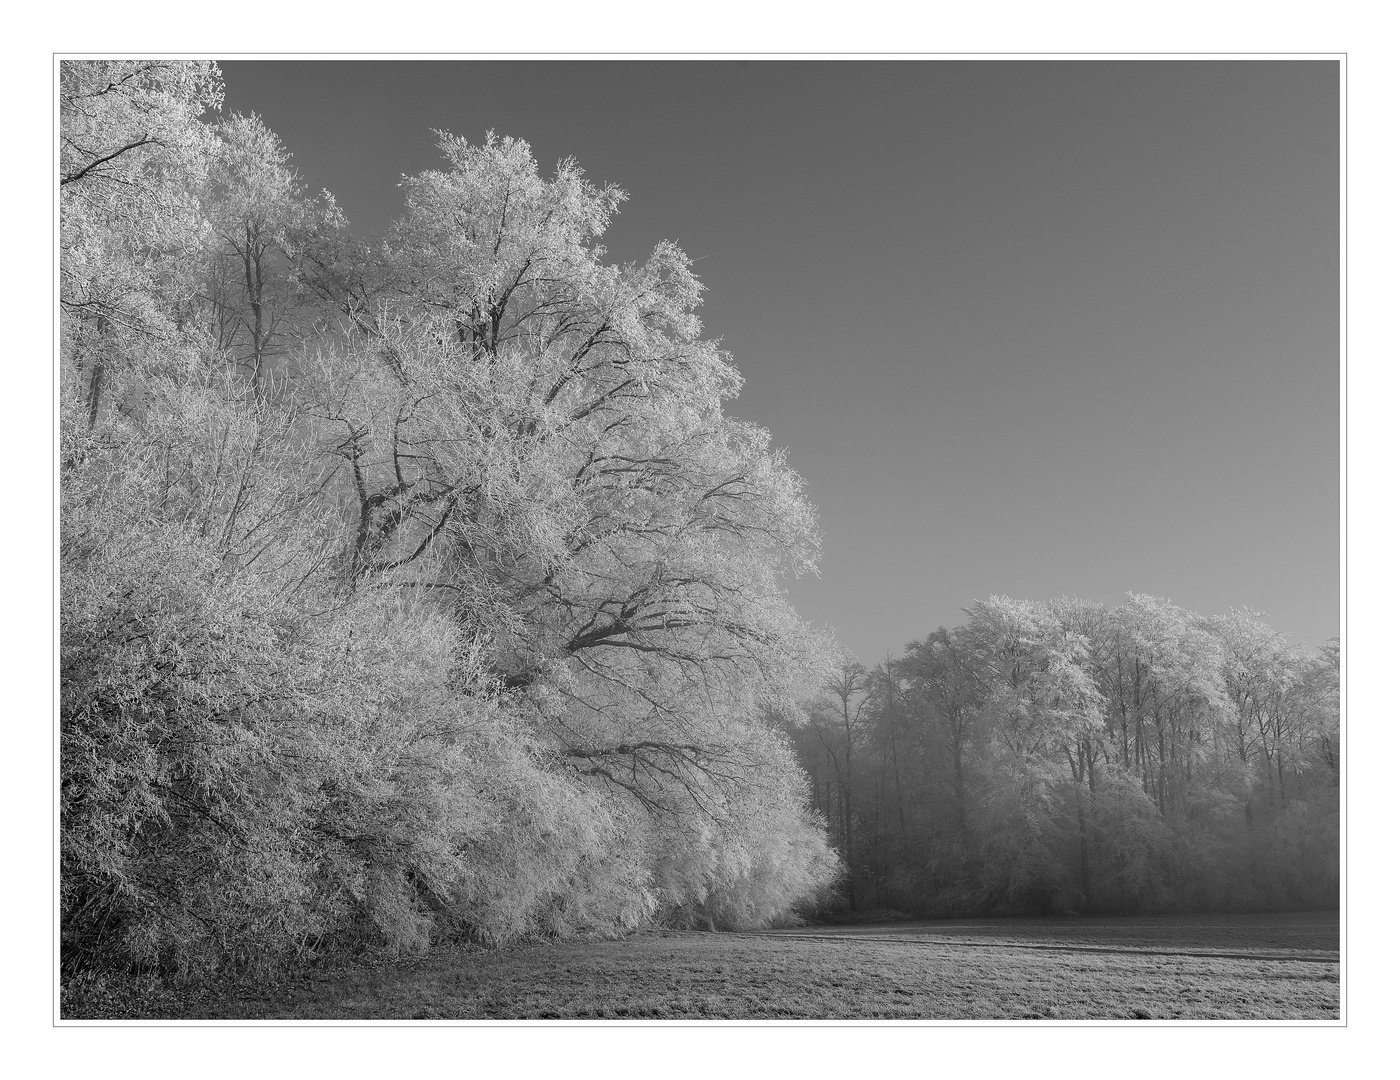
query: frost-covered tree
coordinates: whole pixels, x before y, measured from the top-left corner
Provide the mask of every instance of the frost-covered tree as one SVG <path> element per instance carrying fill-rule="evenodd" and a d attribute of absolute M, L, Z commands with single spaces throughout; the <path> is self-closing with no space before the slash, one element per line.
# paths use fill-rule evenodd
<path fill-rule="evenodd" d="M 202 199 L 209 225 L 207 267 L 197 305 L 218 345 L 248 381 L 255 395 L 266 396 L 276 379 L 289 376 L 288 366 L 311 336 L 327 327 L 323 305 L 301 271 L 308 251 L 321 250 L 346 224 L 330 193 L 311 198 L 291 163 L 291 154 L 257 116 L 232 116 L 218 124 Z"/>
<path fill-rule="evenodd" d="M 444 134 L 440 145 L 449 167 L 405 180 L 407 210 L 392 234 L 374 297 L 343 288 L 339 302 L 364 336 L 351 368 L 329 378 L 324 419 L 339 434 L 346 513 L 355 525 L 345 559 L 350 580 L 431 595 L 488 654 L 499 686 L 525 709 L 566 770 L 637 801 L 660 823 L 697 813 L 725 820 L 748 780 L 785 759 L 757 718 L 790 707 L 803 674 L 821 662 L 823 644 L 797 619 L 782 590 L 782 576 L 810 571 L 819 550 L 815 521 L 797 476 L 768 445 L 767 433 L 723 413 L 741 380 L 724 353 L 700 334 L 700 285 L 677 247 L 663 242 L 643 265 L 608 265 L 598 239 L 624 196 L 615 189 L 592 187 L 571 160 L 543 179 L 525 143 L 491 138 L 481 147 Z"/>
<path fill-rule="evenodd" d="M 820 741 L 835 735 L 840 695 L 828 691 L 793 737 L 817 783 L 815 806 L 851 806 L 851 826 L 828 811 L 834 839 L 846 854 L 853 904 L 928 913 L 1254 909 L 1336 903 L 1338 882 L 1339 651 L 1335 643 L 1310 656 L 1247 611 L 1206 620 L 1159 598 L 1133 594 L 1116 607 L 1066 598 L 1041 604 L 996 597 L 970 606 L 966 623 L 909 645 L 903 658 L 885 667 L 857 699 L 862 718 L 849 770 Z M 849 800 L 839 781 L 851 776 Z"/>
<path fill-rule="evenodd" d="M 308 199 L 278 139 L 254 118 L 200 119 L 219 97 L 213 65 L 77 62 L 63 72 L 62 913 L 65 968 L 147 966 L 196 971 L 366 946 L 417 948 L 452 935 L 498 943 L 536 934 L 621 933 L 655 919 L 726 926 L 760 926 L 822 892 L 836 868 L 786 740 L 765 717 L 786 706 L 827 649 L 786 604 L 781 578 L 813 567 L 818 537 L 798 479 L 758 430 L 723 414 L 740 378 L 694 317 L 701 290 L 681 252 L 664 243 L 644 266 L 609 266 L 597 239 L 622 195 L 590 186 L 571 162 L 545 181 L 522 142 L 442 140 L 449 168 L 406 181 L 406 216 L 383 243 L 350 238 L 331 199 Z"/>
<path fill-rule="evenodd" d="M 83 410 L 88 428 L 94 427 L 111 396 L 106 389 L 115 369 L 153 360 L 168 363 L 181 335 L 176 310 L 191 292 L 204 232 L 196 192 L 206 171 L 212 135 L 200 117 L 222 101 L 222 86 L 217 67 L 208 63 L 140 61 L 63 61 L 60 65 L 59 199 L 60 223 L 59 303 L 66 362 L 60 371 L 69 427 Z"/>

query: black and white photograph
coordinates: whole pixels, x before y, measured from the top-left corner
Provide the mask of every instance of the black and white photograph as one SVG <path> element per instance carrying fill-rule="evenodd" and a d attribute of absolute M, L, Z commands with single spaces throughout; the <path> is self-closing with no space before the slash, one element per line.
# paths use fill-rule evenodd
<path fill-rule="evenodd" d="M 1006 1026 L 1344 1025 L 1346 643 L 1343 585 L 1346 57 L 1318 53 L 1190 56 L 315 56 L 61 53 L 54 56 L 56 413 L 55 1019 L 63 1023 L 667 1025 L 998 1022 Z"/>

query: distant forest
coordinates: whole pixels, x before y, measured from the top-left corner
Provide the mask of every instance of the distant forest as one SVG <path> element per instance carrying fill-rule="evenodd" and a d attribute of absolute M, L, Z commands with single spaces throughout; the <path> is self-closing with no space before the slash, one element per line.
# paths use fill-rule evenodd
<path fill-rule="evenodd" d="M 683 251 L 663 241 L 644 264 L 611 265 L 599 239 L 626 196 L 566 161 L 545 178 L 524 142 L 490 135 L 480 146 L 440 132 L 443 166 L 403 180 L 404 213 L 383 237 L 355 236 L 331 194 L 308 191 L 280 140 L 255 116 L 225 116 L 213 63 L 65 60 L 60 69 L 60 931 L 64 972 L 151 970 L 182 976 L 438 942 L 624 933 L 649 925 L 737 929 L 885 907 L 916 913 L 1127 911 L 1336 904 L 1338 883 L 1338 648 L 1305 656 L 1247 612 L 1204 620 L 1145 596 L 1116 608 L 994 599 L 870 672 L 793 612 L 782 582 L 817 567 L 820 533 L 801 481 L 761 429 L 724 413 L 742 380 L 696 318 L 702 290 Z"/>
<path fill-rule="evenodd" d="M 968 622 L 909 645 L 902 656 L 869 671 L 850 661 L 789 731 L 846 868 L 845 900 L 852 909 L 892 909 L 918 914 L 1121 913 L 1335 907 L 1339 901 L 1339 646 L 1334 640 L 1317 653 L 1294 646 L 1248 610 L 1204 619 L 1154 597 L 1135 595 L 1116 608 L 1068 599 L 1045 604 L 995 597 L 968 608 Z"/>

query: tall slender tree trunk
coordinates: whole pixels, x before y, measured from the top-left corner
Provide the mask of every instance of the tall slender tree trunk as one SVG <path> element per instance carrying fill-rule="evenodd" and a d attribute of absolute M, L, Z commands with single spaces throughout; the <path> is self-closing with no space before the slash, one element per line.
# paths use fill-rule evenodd
<path fill-rule="evenodd" d="M 1076 789 L 1076 810 L 1078 822 L 1081 881 L 1081 887 L 1085 900 L 1085 908 L 1087 912 L 1093 909 L 1089 872 L 1088 832 L 1083 806 L 1081 789 L 1077 784 Z"/>
<path fill-rule="evenodd" d="M 853 736 L 848 701 L 843 700 L 843 717 L 845 733 L 844 754 L 844 774 L 842 780 L 843 808 L 843 828 L 845 852 L 848 869 L 848 896 L 851 906 L 855 908 L 857 896 L 853 845 L 852 780 L 852 748 Z"/>
<path fill-rule="evenodd" d="M 89 381 L 88 396 L 88 422 L 89 430 L 95 427 L 98 418 L 105 377 L 105 362 L 99 358 L 94 363 Z"/>
<path fill-rule="evenodd" d="M 105 386 L 106 364 L 104 357 L 105 339 L 110 327 L 110 320 L 104 315 L 97 315 L 97 347 L 89 379 L 88 394 L 88 420 L 89 430 L 95 427 L 99 414 L 102 394 Z"/>
<path fill-rule="evenodd" d="M 855 878 L 855 865 L 853 855 L 853 827 L 851 805 L 851 787 L 848 781 L 842 784 L 842 803 L 844 847 L 848 871 L 847 880 L 849 904 L 854 908 L 856 904 L 857 894 Z"/>
<path fill-rule="evenodd" d="M 959 729 L 954 736 L 953 745 L 954 779 L 957 821 L 960 839 L 965 849 L 969 846 L 968 826 L 966 808 L 965 782 L 962 755 L 963 741 L 961 732 Z"/>
<path fill-rule="evenodd" d="M 1075 784 L 1075 797 L 1078 831 L 1081 890 L 1084 896 L 1086 911 L 1092 907 L 1092 901 L 1089 870 L 1089 840 L 1083 800 L 1084 786 L 1088 778 L 1089 762 L 1085 754 L 1085 746 L 1082 740 L 1076 748 L 1077 759 L 1066 750 Z"/>
<path fill-rule="evenodd" d="M 890 744 L 896 803 L 898 826 L 901 839 L 906 831 L 898 757 L 898 732 L 895 722 L 893 695 L 893 674 L 887 656 L 886 669 L 887 695 L 887 714 L 890 730 Z"/>

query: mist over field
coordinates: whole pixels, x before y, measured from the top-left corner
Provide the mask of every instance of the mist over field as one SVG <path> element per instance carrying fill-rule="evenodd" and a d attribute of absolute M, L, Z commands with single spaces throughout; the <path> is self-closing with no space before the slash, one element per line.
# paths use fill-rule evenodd
<path fill-rule="evenodd" d="M 60 963 L 64 1017 L 939 1018 L 1336 1018 L 1341 850 L 1341 642 L 1301 646 L 1248 606 L 1200 612 L 1133 590 L 1111 602 L 984 595 L 871 666 L 802 605 L 822 564 L 823 520 L 789 452 L 738 409 L 744 363 L 702 323 L 701 259 L 659 236 L 636 258 L 616 259 L 603 244 L 630 195 L 569 157 L 547 167 L 524 137 L 435 131 L 437 163 L 403 176 L 391 224 L 358 229 L 331 191 L 314 189 L 267 120 L 227 108 L 220 66 L 206 61 L 60 61 Z M 1006 986 L 1040 988 L 1007 1006 Z"/>

